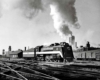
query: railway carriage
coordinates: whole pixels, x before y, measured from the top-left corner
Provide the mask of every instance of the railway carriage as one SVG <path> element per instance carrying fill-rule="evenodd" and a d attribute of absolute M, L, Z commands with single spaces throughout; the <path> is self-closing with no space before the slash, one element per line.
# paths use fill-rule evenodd
<path fill-rule="evenodd" d="M 97 50 L 93 50 L 83 51 L 73 51 L 73 52 L 75 59 L 80 60 L 100 60 L 100 49 L 95 49 Z"/>

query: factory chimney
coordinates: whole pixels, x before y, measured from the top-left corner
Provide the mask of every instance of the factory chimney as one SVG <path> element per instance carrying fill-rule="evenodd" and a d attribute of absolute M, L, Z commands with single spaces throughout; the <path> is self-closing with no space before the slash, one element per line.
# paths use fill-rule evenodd
<path fill-rule="evenodd" d="M 88 40 L 86 46 L 89 51 L 90 48 L 90 42 Z"/>
<path fill-rule="evenodd" d="M 24 49 L 26 52 L 26 47 Z"/>
<path fill-rule="evenodd" d="M 2 50 L 2 55 L 6 54 L 5 53 L 5 49 Z"/>
<path fill-rule="evenodd" d="M 11 51 L 11 46 L 9 46 L 8 49 L 8 51 Z"/>
<path fill-rule="evenodd" d="M 76 44 L 75 43 L 75 36 L 71 35 L 71 37 L 69 37 L 69 43 L 72 45 Z"/>

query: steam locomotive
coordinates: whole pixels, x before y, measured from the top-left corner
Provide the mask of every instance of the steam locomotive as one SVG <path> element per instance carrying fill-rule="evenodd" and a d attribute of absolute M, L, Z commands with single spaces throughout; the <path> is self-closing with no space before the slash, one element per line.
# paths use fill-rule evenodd
<path fill-rule="evenodd" d="M 69 61 L 67 62 L 73 61 L 74 57 L 73 53 L 72 48 L 68 43 L 64 42 L 59 42 L 61 43 L 55 43 L 48 46 L 42 46 L 44 45 L 40 46 L 36 46 L 34 49 L 33 51 L 33 48 L 30 52 L 29 50 L 24 52 L 23 53 L 23 58 L 30 59 L 35 59 L 39 61 L 60 61 L 58 62 Z"/>
<path fill-rule="evenodd" d="M 43 61 L 58 61 L 60 62 L 65 61 L 69 61 L 67 62 L 73 61 L 73 57 L 74 59 L 72 48 L 68 43 L 64 42 L 62 42 L 58 43 L 52 44 L 48 46 L 38 46 L 34 48 L 34 57 L 36 60 Z"/>

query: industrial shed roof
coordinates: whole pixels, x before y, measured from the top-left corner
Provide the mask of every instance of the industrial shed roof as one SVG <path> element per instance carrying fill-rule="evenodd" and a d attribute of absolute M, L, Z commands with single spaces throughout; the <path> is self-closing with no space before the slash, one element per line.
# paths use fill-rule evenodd
<path fill-rule="evenodd" d="M 85 52 L 100 52 L 100 49 L 95 49 L 97 50 L 93 50 L 83 51 L 72 51 L 76 53 Z"/>
<path fill-rule="evenodd" d="M 17 50 L 19 51 L 9 51 L 8 53 L 11 55 L 17 55 L 23 51 L 21 50 Z"/>

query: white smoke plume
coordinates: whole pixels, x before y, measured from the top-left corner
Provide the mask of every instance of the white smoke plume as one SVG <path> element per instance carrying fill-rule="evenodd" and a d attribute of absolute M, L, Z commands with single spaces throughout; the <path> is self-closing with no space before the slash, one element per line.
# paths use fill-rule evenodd
<path fill-rule="evenodd" d="M 25 16 L 31 19 L 32 18 L 37 15 L 39 11 L 43 11 L 44 9 L 44 5 L 45 7 L 44 3 L 46 3 L 43 1 L 46 1 L 47 4 L 50 5 L 51 12 L 50 14 L 52 17 L 54 22 L 54 26 L 57 31 L 62 38 L 66 39 L 68 35 L 72 35 L 72 30 L 71 32 L 70 27 L 78 28 L 79 27 L 78 20 L 76 15 L 76 11 L 74 6 L 75 0 L 48 0 L 48 1 L 46 0 L 20 0 L 18 7 L 22 10 Z"/>
<path fill-rule="evenodd" d="M 57 31 L 61 36 L 61 37 L 64 36 L 62 37 L 67 37 L 68 35 L 72 35 L 72 30 L 71 32 L 70 27 L 78 28 L 79 27 L 78 20 L 76 15 L 76 11 L 74 6 L 75 0 L 52 0 L 52 3 L 50 5 L 51 11 L 50 15 L 52 16 L 54 22 L 54 26 Z"/>
<path fill-rule="evenodd" d="M 31 19 L 32 18 L 38 14 L 38 12 L 43 11 L 45 6 L 44 4 L 46 4 L 50 5 L 51 12 L 50 14 L 52 17 L 54 22 L 54 26 L 57 31 L 61 36 L 62 38 L 62 36 L 67 37 L 68 35 L 72 35 L 72 30 L 71 32 L 70 27 L 74 27 L 77 28 L 79 27 L 78 20 L 76 15 L 76 11 L 74 6 L 75 0 L 0 0 L 1 5 L 0 8 L 2 8 L 1 10 L 3 11 L 11 9 L 15 9 L 16 8 L 21 10 L 25 16 L 26 17 Z"/>

